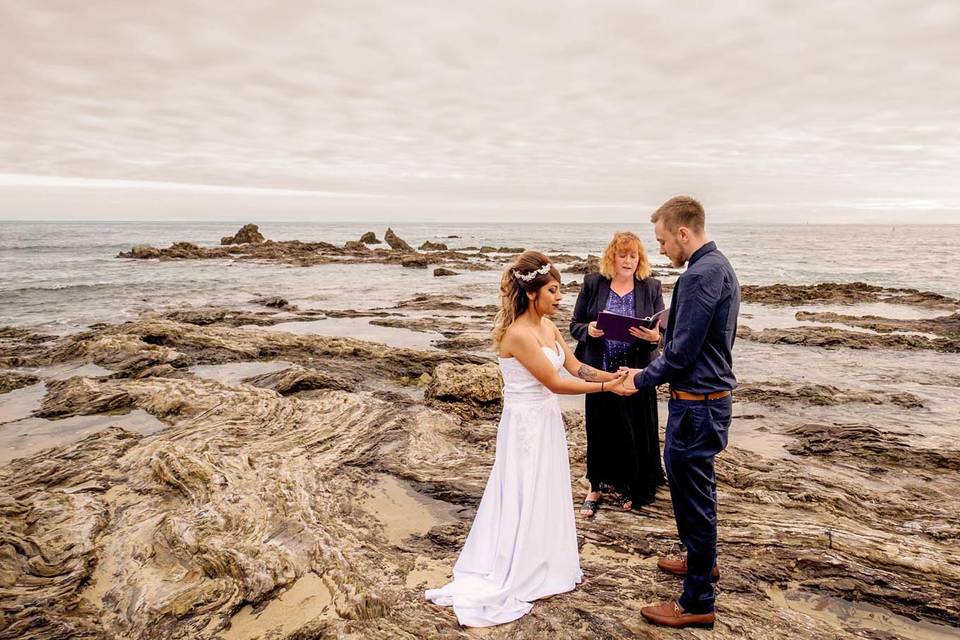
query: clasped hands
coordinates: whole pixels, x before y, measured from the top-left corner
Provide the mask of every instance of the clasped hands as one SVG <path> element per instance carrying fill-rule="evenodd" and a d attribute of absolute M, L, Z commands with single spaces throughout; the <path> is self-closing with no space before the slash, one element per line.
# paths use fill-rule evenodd
<path fill-rule="evenodd" d="M 630 396 L 636 393 L 638 390 L 634 383 L 633 376 L 641 371 L 640 369 L 632 369 L 625 367 L 620 367 L 617 372 L 610 375 L 614 376 L 605 385 L 603 389 L 621 396 Z"/>

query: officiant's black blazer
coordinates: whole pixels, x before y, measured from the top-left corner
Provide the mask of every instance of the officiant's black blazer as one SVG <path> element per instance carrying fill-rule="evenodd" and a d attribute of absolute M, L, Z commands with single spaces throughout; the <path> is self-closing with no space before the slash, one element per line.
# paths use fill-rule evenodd
<path fill-rule="evenodd" d="M 611 280 L 598 273 L 594 273 L 586 275 L 578 296 L 570 325 L 570 333 L 578 342 L 575 352 L 576 357 L 581 362 L 597 369 L 602 368 L 604 343 L 603 338 L 593 338 L 588 335 L 588 323 L 596 320 L 600 312 L 604 310 L 611 290 Z M 664 308 L 661 282 L 655 278 L 649 277 L 642 280 L 634 279 L 635 315 L 640 318 L 651 316 Z M 628 359 L 632 368 L 645 368 L 657 355 L 658 344 L 638 339 L 630 349 Z"/>

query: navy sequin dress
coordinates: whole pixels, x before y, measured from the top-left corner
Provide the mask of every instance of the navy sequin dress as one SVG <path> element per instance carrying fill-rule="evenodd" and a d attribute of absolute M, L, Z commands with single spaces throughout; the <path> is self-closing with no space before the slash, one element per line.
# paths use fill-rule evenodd
<path fill-rule="evenodd" d="M 621 366 L 627 366 L 627 353 L 632 343 L 606 339 L 604 344 L 603 359 L 603 370 L 610 372 L 616 371 Z M 635 316 L 635 296 L 633 288 L 622 297 L 611 289 L 609 297 L 604 311 L 626 316 Z"/>

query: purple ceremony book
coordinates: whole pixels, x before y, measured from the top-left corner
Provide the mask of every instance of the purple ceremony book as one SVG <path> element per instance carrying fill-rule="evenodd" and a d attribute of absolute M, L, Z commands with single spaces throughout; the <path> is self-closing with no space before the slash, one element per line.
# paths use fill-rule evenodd
<path fill-rule="evenodd" d="M 637 339 L 629 334 L 629 327 L 641 327 L 652 328 L 658 324 L 665 323 L 667 316 L 667 308 L 651 316 L 639 318 L 612 313 L 605 311 L 600 312 L 597 321 L 597 328 L 604 331 L 604 338 L 625 342 L 631 342 Z"/>

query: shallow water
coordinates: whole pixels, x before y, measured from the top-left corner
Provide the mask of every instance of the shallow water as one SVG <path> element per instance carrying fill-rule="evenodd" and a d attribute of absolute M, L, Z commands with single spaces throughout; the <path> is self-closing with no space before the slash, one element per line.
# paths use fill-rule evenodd
<path fill-rule="evenodd" d="M 179 240 L 206 246 L 218 245 L 220 236 L 233 234 L 243 223 L 40 223 L 0 222 L 0 310 L 0 325 L 34 326 L 58 333 L 75 331 L 95 321 L 119 321 L 150 308 L 171 308 L 186 304 L 241 304 L 258 295 L 281 295 L 305 308 L 367 308 L 392 303 L 416 291 L 471 293 L 476 285 L 486 285 L 494 298 L 499 275 L 497 271 L 466 272 L 453 278 L 433 278 L 431 269 L 405 269 L 392 265 L 324 265 L 305 267 L 225 260 L 152 261 L 117 259 L 115 255 L 141 243 L 164 248 Z M 960 263 L 953 258 L 960 253 L 960 225 L 937 226 L 714 225 L 710 232 L 731 260 L 744 284 L 843 282 L 861 280 L 875 285 L 918 288 L 960 298 Z M 586 224 L 529 225 L 525 224 L 403 224 L 394 230 L 414 247 L 426 240 L 446 242 L 451 248 L 484 245 L 521 247 L 579 255 L 600 254 L 613 232 L 632 225 Z M 371 229 L 382 239 L 386 224 L 264 223 L 259 226 L 264 236 L 277 240 L 320 240 L 341 244 Z M 657 253 L 651 226 L 643 215 L 633 227 L 646 244 L 653 263 L 666 263 Z M 582 280 L 582 276 L 572 274 L 567 279 Z M 104 308 L 105 299 L 111 302 L 109 311 Z"/>
<path fill-rule="evenodd" d="M 44 449 L 72 443 L 111 426 L 115 426 L 147 436 L 168 426 L 142 409 L 135 409 L 126 414 L 120 415 L 102 414 L 72 417 L 56 420 L 49 420 L 42 418 L 30 417 L 0 424 L 0 463 L 8 462 L 13 459 L 31 455 Z"/>
<path fill-rule="evenodd" d="M 854 602 L 831 596 L 812 593 L 796 589 L 782 590 L 776 587 L 768 587 L 766 591 L 776 605 L 830 624 L 841 630 L 861 629 L 878 631 L 908 640 L 954 640 L 960 637 L 960 630 L 952 627 L 913 620 L 867 603 Z"/>
<path fill-rule="evenodd" d="M 247 378 L 277 371 L 291 367 L 292 363 L 281 361 L 252 361 L 250 362 L 236 362 L 214 365 L 197 365 L 189 368 L 188 371 L 199 377 L 215 380 L 227 385 L 234 385 L 241 384 L 243 380 Z"/>
<path fill-rule="evenodd" d="M 249 604 L 245 606 L 231 618 L 229 628 L 221 634 L 222 640 L 251 640 L 272 636 L 283 637 L 297 630 L 307 623 L 316 619 L 336 619 L 337 615 L 330 590 L 321 577 L 315 573 L 310 572 L 305 574 L 268 603 L 262 610 L 255 611 Z"/>
<path fill-rule="evenodd" d="M 443 337 L 438 333 L 414 331 L 404 328 L 371 325 L 368 318 L 326 318 L 320 320 L 304 322 L 287 322 L 265 327 L 252 327 L 261 330 L 288 332 L 299 335 L 316 334 L 334 337 L 356 338 L 369 341 L 385 343 L 394 346 L 425 350 L 435 349 L 433 341 Z"/>
<path fill-rule="evenodd" d="M 497 302 L 498 271 L 466 271 L 455 277 L 434 278 L 431 270 L 375 264 L 303 267 L 228 260 L 152 261 L 116 259 L 115 254 L 136 244 L 163 246 L 182 240 L 212 246 L 240 224 L 69 224 L 0 222 L 0 268 L 9 276 L 0 283 L 0 322 L 59 333 L 80 330 L 93 321 L 119 322 L 147 310 L 213 303 L 243 307 L 257 295 L 281 295 L 302 309 L 385 309 L 421 293 L 466 297 L 459 301 L 478 306 Z M 923 446 L 956 447 L 956 394 L 959 383 L 960 354 L 913 351 L 826 349 L 736 341 L 735 370 L 741 382 L 789 382 L 893 393 L 907 391 L 918 396 L 926 407 L 908 410 L 891 405 L 850 404 L 792 410 L 750 406 L 743 411 L 766 417 L 736 422 L 730 443 L 747 443 L 760 451 L 779 454 L 779 440 L 768 434 L 784 423 L 820 421 L 862 423 L 923 436 Z M 831 282 L 861 280 L 881 286 L 907 286 L 960 297 L 960 262 L 951 258 L 960 253 L 960 226 L 930 228 L 870 226 L 720 225 L 710 230 L 746 284 Z M 415 247 L 425 240 L 444 241 L 452 248 L 483 245 L 532 247 L 581 255 L 600 253 L 611 233 L 622 225 L 410 225 L 395 230 Z M 847 326 L 796 321 L 799 309 L 908 319 L 935 317 L 946 312 L 887 303 L 847 305 L 805 305 L 790 307 L 743 304 L 741 323 L 755 329 L 802 326 Z M 402 347 L 431 350 L 440 333 L 370 325 L 370 318 L 326 318 L 308 322 L 287 322 L 259 329 L 362 338 Z M 260 225 L 267 238 L 344 242 L 372 229 L 381 239 L 386 225 L 273 224 Z M 37 389 L 0 396 L 0 422 L 25 418 L 36 399 Z M 110 372 L 95 365 L 70 364 L 36 374 L 42 377 L 99 376 Z M 253 373 L 241 372 L 235 364 L 222 369 L 198 368 L 198 373 L 233 384 Z M 636 225 L 648 248 L 654 247 L 648 223 Z M 561 399 L 563 408 L 582 409 L 582 397 Z M 488 331 L 488 321 L 466 318 L 481 333 Z M 407 317 L 427 317 L 431 312 L 397 310 Z M 582 274 L 565 274 L 564 281 L 582 281 Z M 563 305 L 572 308 L 576 294 L 566 296 Z M 663 264 L 664 257 L 653 255 L 653 262 Z"/>
<path fill-rule="evenodd" d="M 425 495 L 417 491 L 409 484 L 389 474 L 380 474 L 375 485 L 371 488 L 370 493 L 358 506 L 371 514 L 382 525 L 385 537 L 391 544 L 400 544 L 411 535 L 424 535 L 436 526 L 456 522 L 458 506 Z"/>

